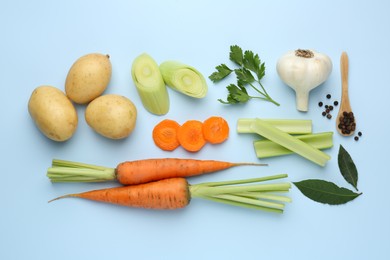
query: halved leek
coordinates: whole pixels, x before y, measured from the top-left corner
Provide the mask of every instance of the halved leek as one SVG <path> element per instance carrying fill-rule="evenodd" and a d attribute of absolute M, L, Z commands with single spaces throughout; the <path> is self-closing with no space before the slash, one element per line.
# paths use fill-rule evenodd
<path fill-rule="evenodd" d="M 265 140 L 260 140 L 254 141 L 254 147 L 257 158 L 263 158 L 279 156 L 285 155 L 294 153 L 292 151 L 272 141 L 264 139 Z M 294 137 L 318 149 L 327 149 L 333 147 L 333 132 L 321 132 L 323 133 L 318 133 L 299 135 Z"/>
<path fill-rule="evenodd" d="M 138 93 L 145 109 L 154 114 L 158 115 L 162 115 L 166 114 L 169 110 L 170 105 L 169 100 L 168 92 L 159 68 L 159 67 L 152 57 L 145 53 L 143 53 L 134 60 L 131 71 L 132 77 L 136 87 Z"/>
<path fill-rule="evenodd" d="M 203 75 L 199 71 L 192 67 L 188 65 L 175 61 L 165 61 L 160 66 L 160 70 L 163 78 L 166 84 L 173 89 L 182 93 L 189 96 L 196 98 L 202 98 L 206 96 L 208 89 L 206 81 Z"/>

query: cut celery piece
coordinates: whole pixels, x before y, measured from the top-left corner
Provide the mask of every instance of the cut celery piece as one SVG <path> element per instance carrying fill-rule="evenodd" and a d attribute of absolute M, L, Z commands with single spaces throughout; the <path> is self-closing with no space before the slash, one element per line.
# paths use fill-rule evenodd
<path fill-rule="evenodd" d="M 312 121 L 310 120 L 290 119 L 263 119 L 263 120 L 282 131 L 291 134 L 308 134 L 312 133 Z M 240 133 L 254 133 L 254 132 L 251 128 L 251 124 L 257 119 L 255 118 L 242 118 L 237 120 L 237 132 Z"/>
<path fill-rule="evenodd" d="M 144 53 L 137 57 L 134 61 L 132 65 L 131 74 L 137 90 L 143 105 L 148 112 L 158 115 L 162 115 L 166 114 L 169 110 L 170 105 L 169 100 L 168 92 L 162 76 L 160 72 L 159 67 L 155 61 L 148 54 Z"/>
<path fill-rule="evenodd" d="M 257 158 L 264 158 L 273 157 L 291 154 L 294 152 L 276 143 L 269 140 L 258 140 L 254 142 L 254 147 L 256 154 Z M 318 149 L 327 149 L 333 147 L 333 132 L 325 132 L 321 133 L 317 133 L 294 136 L 298 139 Z"/>
<path fill-rule="evenodd" d="M 206 81 L 203 75 L 199 71 L 192 67 L 176 61 L 167 61 L 160 64 L 160 70 L 163 78 L 166 84 L 173 89 L 182 93 L 189 96 L 196 98 L 202 98 L 206 96 L 208 89 Z"/>
<path fill-rule="evenodd" d="M 293 136 L 282 131 L 263 120 L 257 118 L 250 126 L 253 131 L 258 134 L 284 147 L 321 166 L 325 166 L 327 162 L 331 157 L 327 154 L 316 148 L 300 140 Z"/>

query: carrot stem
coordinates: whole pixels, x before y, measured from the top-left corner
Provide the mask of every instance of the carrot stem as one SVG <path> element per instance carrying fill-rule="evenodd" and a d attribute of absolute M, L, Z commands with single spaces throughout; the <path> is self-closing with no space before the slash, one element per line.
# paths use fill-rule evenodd
<path fill-rule="evenodd" d="M 250 204 L 242 202 L 231 200 L 215 197 L 199 196 L 199 198 L 200 198 L 212 201 L 219 203 L 227 204 L 233 206 L 248 208 L 252 209 L 265 211 L 270 212 L 279 213 L 283 213 L 283 210 L 279 209 L 271 208 L 257 205 L 253 204 L 250 203 Z"/>
<path fill-rule="evenodd" d="M 192 197 L 196 197 L 230 205 L 268 211 L 279 213 L 283 212 L 285 202 L 291 202 L 290 198 L 286 196 L 282 196 L 274 193 L 288 192 L 291 187 L 291 183 L 286 183 L 257 184 L 257 183 L 267 181 L 275 180 L 288 177 L 286 173 L 276 175 L 250 179 L 202 183 L 194 185 L 190 185 L 189 189 Z"/>
<path fill-rule="evenodd" d="M 61 160 L 54 159 L 52 162 L 52 166 L 47 171 L 47 175 L 51 180 L 53 182 L 99 182 L 112 180 L 116 180 L 115 169 L 111 168 L 94 165 L 76 162 Z"/>

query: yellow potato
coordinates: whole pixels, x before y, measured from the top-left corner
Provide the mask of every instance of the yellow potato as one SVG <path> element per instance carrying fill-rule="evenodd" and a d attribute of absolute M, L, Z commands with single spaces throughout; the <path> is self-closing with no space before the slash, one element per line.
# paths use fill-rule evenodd
<path fill-rule="evenodd" d="M 61 90 L 51 86 L 39 86 L 32 93 L 28 103 L 28 110 L 31 116 L 42 133 L 49 138 L 55 141 L 65 141 L 72 137 L 76 130 L 78 122 L 78 118 L 76 110 L 72 103 Z"/>
<path fill-rule="evenodd" d="M 97 98 L 88 104 L 85 113 L 85 118 L 89 126 L 98 133 L 110 139 L 121 139 L 129 136 L 132 132 L 136 124 L 137 112 L 136 108 L 132 102 L 127 98 L 119 95 L 111 94 L 107 94 Z"/>
<path fill-rule="evenodd" d="M 86 104 L 102 94 L 107 87 L 111 78 L 112 69 L 110 60 L 109 59 L 109 55 L 105 55 L 97 53 L 91 53 L 93 54 L 88 54 L 81 57 L 73 64 L 68 73 L 65 84 L 65 91 L 67 96 L 76 103 L 81 104 Z"/>

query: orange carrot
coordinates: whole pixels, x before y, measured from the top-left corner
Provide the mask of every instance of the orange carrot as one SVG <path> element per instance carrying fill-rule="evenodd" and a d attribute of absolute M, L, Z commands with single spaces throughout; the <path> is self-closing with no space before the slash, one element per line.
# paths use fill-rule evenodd
<path fill-rule="evenodd" d="M 74 197 L 115 204 L 123 206 L 153 209 L 179 209 L 187 206 L 192 198 L 200 198 L 230 205 L 262 210 L 273 212 L 282 213 L 284 208 L 284 202 L 290 202 L 289 197 L 277 195 L 277 193 L 286 192 L 291 188 L 291 183 L 287 182 L 281 183 L 262 184 L 262 182 L 274 180 L 288 177 L 286 173 L 285 174 L 240 180 L 234 180 L 202 183 L 190 185 L 185 178 L 171 178 L 148 183 L 89 191 L 80 193 L 64 195 L 51 200 L 49 202 L 63 198 Z"/>
<path fill-rule="evenodd" d="M 172 151 L 176 149 L 180 144 L 177 138 L 177 133 L 180 127 L 180 126 L 176 121 L 168 119 L 165 119 L 156 125 L 153 130 L 152 136 L 155 143 L 160 149 L 167 151 Z"/>
<path fill-rule="evenodd" d="M 116 180 L 125 185 L 130 185 L 144 183 L 164 179 L 176 177 L 188 177 L 224 170 L 232 167 L 245 165 L 262 166 L 267 164 L 251 163 L 244 162 L 242 163 L 237 163 L 213 160 L 206 160 L 171 158 L 159 158 L 155 159 L 149 159 L 129 161 L 118 164 L 116 168 L 112 168 L 76 162 L 53 159 L 52 166 L 47 171 L 47 176 L 54 182 L 92 182 Z"/>
<path fill-rule="evenodd" d="M 75 194 L 69 194 L 54 199 L 49 202 L 59 199 L 69 197 L 76 197 L 96 201 L 115 204 L 123 206 L 153 209 L 177 209 L 182 208 L 188 205 L 190 201 L 190 195 L 188 183 L 185 178 L 172 178 L 149 183 L 119 187 L 96 190 Z"/>
<path fill-rule="evenodd" d="M 207 119 L 203 122 L 203 135 L 206 141 L 211 143 L 214 144 L 218 144 L 223 142 L 228 138 L 229 134 L 229 126 L 225 119 L 221 118 L 223 117 L 212 116 Z"/>
<path fill-rule="evenodd" d="M 212 160 L 180 159 L 176 158 L 163 158 L 161 159 L 150 159 L 124 162 L 119 164 L 116 169 L 116 179 L 122 184 L 127 185 L 143 183 L 174 177 L 188 177 L 224 170 L 235 166 L 246 165 L 263 165 L 265 164 L 247 163 L 235 163 Z"/>
<path fill-rule="evenodd" d="M 196 152 L 200 150 L 206 143 L 206 141 L 203 136 L 202 126 L 203 126 L 202 122 L 201 122 L 197 120 L 188 120 L 179 128 L 178 135 L 178 139 L 181 146 L 186 150 L 192 152 Z"/>

